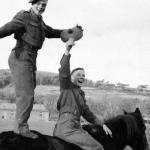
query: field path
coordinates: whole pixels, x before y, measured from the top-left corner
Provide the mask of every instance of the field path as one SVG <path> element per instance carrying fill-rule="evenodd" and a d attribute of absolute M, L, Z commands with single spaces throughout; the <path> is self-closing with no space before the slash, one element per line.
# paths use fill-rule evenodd
<path fill-rule="evenodd" d="M 32 121 L 32 123 L 29 119 L 29 126 L 31 130 L 35 130 L 40 132 L 41 133 L 49 135 L 52 135 L 55 124 L 55 122 L 53 121 L 49 122 L 39 121 Z M 13 121 L 11 120 L 0 120 L 0 132 L 11 130 L 13 130 Z"/>

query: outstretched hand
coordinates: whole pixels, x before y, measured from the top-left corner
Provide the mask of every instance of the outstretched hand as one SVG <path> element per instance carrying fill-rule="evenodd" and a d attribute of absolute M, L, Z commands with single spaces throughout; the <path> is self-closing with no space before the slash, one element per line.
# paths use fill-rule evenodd
<path fill-rule="evenodd" d="M 60 37 L 61 35 L 61 40 L 64 42 L 66 42 L 70 39 L 74 39 L 72 40 L 77 41 L 81 39 L 83 35 L 83 30 L 81 26 L 77 25 L 75 27 L 68 29 L 62 31 Z"/>
<path fill-rule="evenodd" d="M 112 133 L 110 129 L 104 124 L 103 125 L 103 129 L 108 136 L 109 134 L 112 138 Z"/>
<path fill-rule="evenodd" d="M 66 49 L 67 53 L 69 53 L 71 49 L 75 44 L 74 40 L 72 39 L 71 39 L 67 41 L 66 44 Z"/>

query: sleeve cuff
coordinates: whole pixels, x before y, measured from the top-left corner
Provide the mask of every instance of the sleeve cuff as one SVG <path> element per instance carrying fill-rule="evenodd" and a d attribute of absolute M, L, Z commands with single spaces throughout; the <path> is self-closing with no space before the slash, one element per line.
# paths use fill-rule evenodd
<path fill-rule="evenodd" d="M 95 123 L 97 125 L 103 126 L 104 122 L 105 121 L 101 118 L 102 119 L 98 119 L 96 116 Z"/>

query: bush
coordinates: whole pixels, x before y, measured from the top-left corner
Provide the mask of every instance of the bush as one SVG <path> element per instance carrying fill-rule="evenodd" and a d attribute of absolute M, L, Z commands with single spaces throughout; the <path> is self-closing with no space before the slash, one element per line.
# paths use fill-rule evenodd
<path fill-rule="evenodd" d="M 48 95 L 47 94 L 46 99 L 43 100 L 43 103 L 46 109 L 51 113 L 56 114 L 57 112 L 57 105 L 58 95 Z"/>
<path fill-rule="evenodd" d="M 9 70 L 0 70 L 0 88 L 2 88 L 10 84 L 11 82 L 12 84 L 12 78 L 11 74 Z"/>

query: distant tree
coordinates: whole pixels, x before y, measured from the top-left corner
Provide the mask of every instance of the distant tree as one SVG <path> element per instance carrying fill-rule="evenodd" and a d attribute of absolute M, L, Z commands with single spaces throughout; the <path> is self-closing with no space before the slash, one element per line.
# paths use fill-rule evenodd
<path fill-rule="evenodd" d="M 106 88 L 109 89 L 114 89 L 115 88 L 115 84 L 109 83 L 105 84 Z"/>
<path fill-rule="evenodd" d="M 59 85 L 59 76 L 58 75 L 53 77 L 52 78 L 52 84 L 55 85 Z"/>
<path fill-rule="evenodd" d="M 95 83 L 91 80 L 85 79 L 85 81 L 84 86 L 89 87 L 95 87 Z"/>
<path fill-rule="evenodd" d="M 128 89 L 129 88 L 129 84 L 119 83 L 117 83 L 117 87 L 123 90 Z"/>
<path fill-rule="evenodd" d="M 95 85 L 96 87 L 100 87 L 104 85 L 105 81 L 103 78 L 102 80 L 98 80 Z"/>
<path fill-rule="evenodd" d="M 140 91 L 144 91 L 148 90 L 149 86 L 147 85 L 138 85 L 137 89 Z"/>
<path fill-rule="evenodd" d="M 9 71 L 7 70 L 0 70 L 0 88 L 2 88 L 8 85 L 8 84 L 12 83 L 12 77 Z"/>

